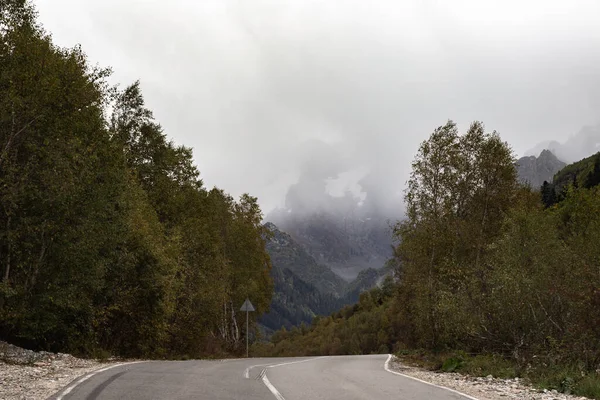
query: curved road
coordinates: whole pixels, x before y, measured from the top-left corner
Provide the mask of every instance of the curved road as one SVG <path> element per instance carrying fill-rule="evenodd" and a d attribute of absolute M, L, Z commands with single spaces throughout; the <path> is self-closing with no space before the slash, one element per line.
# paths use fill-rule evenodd
<path fill-rule="evenodd" d="M 302 358 L 261 358 L 212 361 L 201 360 L 191 361 L 154 361 L 126 364 L 99 371 L 74 382 L 49 399 L 56 400 L 107 400 L 128 399 L 132 400 L 151 399 L 207 399 L 224 400 L 237 399 L 296 400 L 305 399 L 418 400 L 438 399 L 443 400 L 463 400 L 472 398 L 455 392 L 427 384 L 386 370 L 388 355 L 370 355 L 365 356 L 308 357 Z"/>

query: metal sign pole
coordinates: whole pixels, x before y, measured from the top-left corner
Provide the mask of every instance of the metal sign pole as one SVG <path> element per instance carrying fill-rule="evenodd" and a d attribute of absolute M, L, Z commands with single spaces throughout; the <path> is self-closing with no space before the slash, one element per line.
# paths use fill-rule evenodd
<path fill-rule="evenodd" d="M 240 309 L 240 311 L 245 311 L 246 313 L 246 357 L 249 358 L 249 312 L 251 312 L 255 311 L 255 310 L 252 304 L 248 298 L 247 298 Z"/>

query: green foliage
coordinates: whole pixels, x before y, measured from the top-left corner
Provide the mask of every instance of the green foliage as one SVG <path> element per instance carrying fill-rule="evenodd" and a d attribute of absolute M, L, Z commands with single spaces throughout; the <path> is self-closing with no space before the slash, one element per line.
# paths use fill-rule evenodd
<path fill-rule="evenodd" d="M 255 348 L 256 354 L 275 355 L 362 354 L 389 349 L 430 368 L 507 378 L 522 377 L 541 387 L 599 398 L 600 329 L 600 186 L 595 184 L 598 155 L 565 167 L 540 194 L 517 184 L 511 150 L 496 133 L 486 134 L 481 123 L 473 123 L 466 134 L 461 136 L 452 121 L 434 131 L 429 140 L 422 144 L 413 164 L 413 171 L 406 193 L 407 219 L 397 224 L 395 231 L 398 242 L 395 260 L 397 283 L 361 295 L 359 303 L 342 309 L 330 317 L 318 319 L 306 334 L 297 330 L 275 332 L 271 344 Z M 560 186 L 560 196 L 552 191 Z"/>
<path fill-rule="evenodd" d="M 581 379 L 574 385 L 573 392 L 581 396 L 587 397 L 593 399 L 600 399 L 600 377 L 598 373 L 594 375 L 590 374 L 585 376 Z"/>
<path fill-rule="evenodd" d="M 600 183 L 600 153 L 596 154 L 574 163 L 568 165 L 559 171 L 554 177 L 552 182 L 556 188 L 557 194 L 564 195 L 564 191 L 570 186 L 590 188 Z"/>
<path fill-rule="evenodd" d="M 595 155 L 593 167 L 589 172 L 585 179 L 584 187 L 589 188 L 596 187 L 594 186 L 600 185 L 600 152 Z"/>
<path fill-rule="evenodd" d="M 396 232 L 400 241 L 397 251 L 402 273 L 396 299 L 403 334 L 398 336 L 405 347 L 421 347 L 434 352 L 462 350 L 480 355 L 461 364 L 461 357 L 450 356 L 439 363 L 443 370 L 478 371 L 493 371 L 494 375 L 513 376 L 530 364 L 533 369 L 527 376 L 540 385 L 563 391 L 574 391 L 582 375 L 596 370 L 600 364 L 600 349 L 597 312 L 600 291 L 598 269 L 600 258 L 600 188 L 587 183 L 594 182 L 597 157 L 593 157 L 566 167 L 557 174 L 552 184 L 544 183 L 541 198 L 528 188 L 519 188 L 510 169 L 510 150 L 494 135 L 484 135 L 476 122 L 465 136 L 459 137 L 453 123 L 435 130 L 428 142 L 423 143 L 413 166 L 413 173 L 406 196 L 408 219 L 397 226 Z M 577 375 L 570 372 L 570 365 L 577 365 Z M 501 369 L 498 359 L 505 360 L 507 367 Z M 560 196 L 556 195 L 555 188 L 560 188 Z"/>
<path fill-rule="evenodd" d="M 252 348 L 252 355 L 257 356 L 282 356 L 327 355 L 387 353 L 394 343 L 395 334 L 390 320 L 393 316 L 393 312 L 391 299 L 393 295 L 393 284 L 390 277 L 381 287 L 361 294 L 359 302 L 355 305 L 346 307 L 328 317 L 315 318 L 310 327 L 294 327 L 290 330 L 283 328 L 273 334 L 270 343 L 256 343 Z"/>
<path fill-rule="evenodd" d="M 489 316 L 482 312 L 490 292 L 489 269 L 485 261 L 491 250 L 491 244 L 499 235 L 503 218 L 514 199 L 517 187 L 513 156 L 509 147 L 501 141 L 497 133 L 485 133 L 482 123 L 474 122 L 465 135 L 460 136 L 452 121 L 435 130 L 428 141 L 423 142 L 413 164 L 413 171 L 406 193 L 407 219 L 396 226 L 395 233 L 400 242 L 396 252 L 401 264 L 401 283 L 402 293 L 399 297 L 404 315 L 407 339 L 414 345 L 438 349 L 455 346 L 474 335 L 477 326 L 481 326 Z"/>
<path fill-rule="evenodd" d="M 544 182 L 541 188 L 541 195 L 542 201 L 546 207 L 550 207 L 555 204 L 565 199 L 570 187 L 576 188 L 581 187 L 589 189 L 594 187 L 600 185 L 600 152 L 594 155 L 567 166 L 560 170 L 554 177 L 552 183 Z"/>
<path fill-rule="evenodd" d="M 299 326 L 302 322 L 309 323 L 317 316 L 329 315 L 347 305 L 356 303 L 361 293 L 375 286 L 376 282 L 391 271 L 391 267 L 386 267 L 376 270 L 371 268 L 361 271 L 355 280 L 349 283 L 344 281 L 326 266 L 320 265 L 293 239 L 287 234 L 280 231 L 273 223 L 268 223 L 264 226 L 270 230 L 271 234 L 267 241 L 267 250 L 271 258 L 273 268 L 271 272 L 275 286 L 275 292 L 269 312 L 261 317 L 260 322 L 265 328 L 267 336 L 275 330 L 279 329 L 283 326 L 288 330 L 295 326 Z"/>
<path fill-rule="evenodd" d="M 558 202 L 556 191 L 554 184 L 544 181 L 541 190 L 542 202 L 544 203 L 545 207 L 550 207 Z"/>
<path fill-rule="evenodd" d="M 36 21 L 36 13 L 27 1 L 0 0 L 0 338 L 30 347 L 89 355 L 106 355 L 169 357 L 234 353 L 241 350 L 245 317 L 236 312 L 246 297 L 251 298 L 258 312 L 252 314 L 252 329 L 256 329 L 256 317 L 268 309 L 273 287 L 257 199 L 246 194 L 236 201 L 219 189 L 205 190 L 192 158 L 192 150 L 169 140 L 144 104 L 140 86 L 137 82 L 120 92 L 106 83 L 109 70 L 90 67 L 81 48 L 65 49 L 56 47 Z"/>
<path fill-rule="evenodd" d="M 443 363 L 441 367 L 441 370 L 445 372 L 453 372 L 456 370 L 461 368 L 464 364 L 464 360 L 460 357 L 451 357 L 446 359 Z"/>
<path fill-rule="evenodd" d="M 491 375 L 497 378 L 502 378 L 507 379 L 519 376 L 520 371 L 514 362 L 496 354 L 480 354 L 470 357 L 466 357 L 460 367 L 461 372 L 474 376 L 486 376 Z"/>

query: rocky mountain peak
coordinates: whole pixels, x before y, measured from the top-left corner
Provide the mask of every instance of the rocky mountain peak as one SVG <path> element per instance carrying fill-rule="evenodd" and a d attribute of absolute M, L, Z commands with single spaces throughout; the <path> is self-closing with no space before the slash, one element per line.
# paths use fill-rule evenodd
<path fill-rule="evenodd" d="M 545 180 L 546 181 L 551 182 L 555 174 L 560 170 L 566 166 L 566 164 L 557 158 L 555 154 L 549 150 L 545 149 L 537 156 L 529 156 L 523 157 L 517 161 L 517 170 L 519 181 L 530 185 L 535 189 L 539 189 Z"/>

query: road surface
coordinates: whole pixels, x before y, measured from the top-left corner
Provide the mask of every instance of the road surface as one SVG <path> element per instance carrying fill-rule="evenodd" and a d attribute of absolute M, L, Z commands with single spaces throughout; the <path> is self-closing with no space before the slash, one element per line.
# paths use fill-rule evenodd
<path fill-rule="evenodd" d="M 464 400 L 473 398 L 386 371 L 387 355 L 368 355 L 364 356 L 311 357 L 299 358 L 258 358 L 214 361 L 199 360 L 191 361 L 152 361 L 121 365 L 103 370 L 75 381 L 50 399 L 55 400 L 89 400 L 194 399 L 227 400 L 238 399 L 259 400 L 301 400 L 309 399 L 320 400 L 328 399 L 361 400 Z"/>

